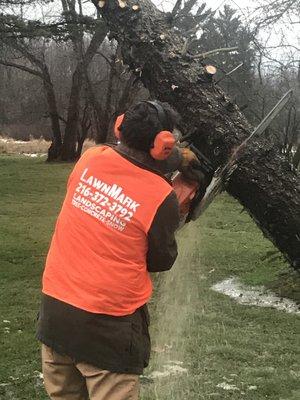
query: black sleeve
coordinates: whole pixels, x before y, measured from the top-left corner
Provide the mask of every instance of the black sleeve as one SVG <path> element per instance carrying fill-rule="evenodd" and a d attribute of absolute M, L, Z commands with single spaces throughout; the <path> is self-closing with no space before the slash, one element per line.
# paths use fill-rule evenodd
<path fill-rule="evenodd" d="M 175 232 L 179 225 L 179 207 L 176 194 L 172 191 L 159 207 L 148 232 L 148 242 L 147 265 L 148 272 L 159 272 L 169 270 L 175 262 L 177 255 L 177 246 L 175 238 Z"/>

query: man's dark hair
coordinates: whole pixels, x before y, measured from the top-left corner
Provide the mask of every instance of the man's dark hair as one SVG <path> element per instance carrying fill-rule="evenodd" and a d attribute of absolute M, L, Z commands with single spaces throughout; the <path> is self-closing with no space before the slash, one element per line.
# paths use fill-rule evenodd
<path fill-rule="evenodd" d="M 172 131 L 178 124 L 180 120 L 179 114 L 174 110 L 173 110 L 169 104 L 156 101 L 152 105 L 151 102 L 142 101 L 131 107 L 125 114 L 124 119 L 120 127 L 122 140 L 126 144 L 130 147 L 147 152 L 153 145 L 156 136 L 160 131 L 165 130 Z"/>

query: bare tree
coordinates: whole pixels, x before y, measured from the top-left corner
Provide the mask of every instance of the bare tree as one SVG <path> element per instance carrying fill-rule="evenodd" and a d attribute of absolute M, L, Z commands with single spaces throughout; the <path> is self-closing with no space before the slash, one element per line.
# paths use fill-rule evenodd
<path fill-rule="evenodd" d="M 256 24 L 261 27 L 276 23 L 284 18 L 288 19 L 290 23 L 295 24 L 299 24 L 300 22 L 297 18 L 297 14 L 299 16 L 300 11 L 300 7 L 299 0 L 261 0 L 259 6 L 257 6 L 255 11 L 256 19 Z"/>
<path fill-rule="evenodd" d="M 69 99 L 68 113 L 61 153 L 61 159 L 65 161 L 73 161 L 78 157 L 78 153 L 76 146 L 78 135 L 79 112 L 80 100 L 80 95 L 82 86 L 88 67 L 97 51 L 100 45 L 103 41 L 107 33 L 106 27 L 102 21 L 100 21 L 96 28 L 95 32 L 86 51 L 83 55 L 82 52 L 81 45 L 76 44 L 76 46 L 80 47 L 80 50 L 77 50 L 81 55 L 72 77 L 72 82 L 71 91 Z"/>
<path fill-rule="evenodd" d="M 62 141 L 59 120 L 59 114 L 57 108 L 56 96 L 50 74 L 42 52 L 39 57 L 30 50 L 30 45 L 28 46 L 23 39 L 13 40 L 10 39 L 4 43 L 23 56 L 23 60 L 27 61 L 30 65 L 30 66 L 22 64 L 5 59 L 0 59 L 0 64 L 9 67 L 15 68 L 31 74 L 42 80 L 44 90 L 48 106 L 48 111 L 51 122 L 53 137 L 53 142 L 55 149 L 55 156 L 57 157 L 62 145 Z M 53 151 L 51 147 L 49 151 Z"/>

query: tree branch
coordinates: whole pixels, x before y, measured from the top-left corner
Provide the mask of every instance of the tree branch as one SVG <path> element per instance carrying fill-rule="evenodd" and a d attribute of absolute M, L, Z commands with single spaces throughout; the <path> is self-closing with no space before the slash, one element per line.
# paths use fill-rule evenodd
<path fill-rule="evenodd" d="M 97 54 L 104 58 L 106 62 L 111 66 L 109 67 L 113 67 L 113 64 L 111 60 L 109 60 L 109 58 L 100 51 L 96 52 L 96 54 Z"/>
<path fill-rule="evenodd" d="M 45 64 L 39 59 L 28 51 L 28 49 L 22 44 L 15 41 L 13 42 L 7 43 L 8 45 L 9 46 L 16 50 L 20 53 L 26 58 L 34 65 L 36 65 L 39 69 L 43 70 Z"/>
<path fill-rule="evenodd" d="M 89 45 L 83 57 L 83 62 L 86 66 L 90 63 L 96 52 L 98 48 L 105 38 L 108 31 L 106 24 L 102 21 L 98 24 L 98 25 L 93 36 Z"/>
<path fill-rule="evenodd" d="M 197 54 L 190 57 L 193 59 L 203 59 L 209 56 L 210 56 L 221 53 L 222 52 L 230 52 L 238 50 L 238 47 L 231 47 L 229 48 L 221 48 L 212 50 L 199 54 Z"/>
<path fill-rule="evenodd" d="M 175 5 L 171 13 L 172 18 L 174 18 L 179 10 L 181 6 L 182 2 L 182 0 L 177 0 Z"/>
<path fill-rule="evenodd" d="M 37 76 L 43 80 L 45 80 L 43 74 L 40 72 L 28 67 L 11 62 L 3 60 L 0 60 L 0 64 L 6 66 L 15 68 L 29 73 L 33 75 Z"/>
<path fill-rule="evenodd" d="M 219 80 L 215 82 L 217 84 L 225 78 L 229 76 L 235 72 L 237 70 L 245 64 L 243 62 L 241 63 L 233 69 L 222 76 Z"/>

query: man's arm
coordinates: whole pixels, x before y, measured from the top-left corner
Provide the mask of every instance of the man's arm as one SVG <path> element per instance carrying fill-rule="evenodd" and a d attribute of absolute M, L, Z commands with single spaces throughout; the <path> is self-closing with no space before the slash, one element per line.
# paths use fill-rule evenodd
<path fill-rule="evenodd" d="M 147 265 L 148 272 L 159 272 L 169 270 L 175 262 L 177 255 L 177 246 L 175 238 L 175 232 L 179 224 L 179 207 L 177 198 L 175 193 L 172 191 L 163 202 L 158 209 L 148 232 L 148 242 Z"/>

